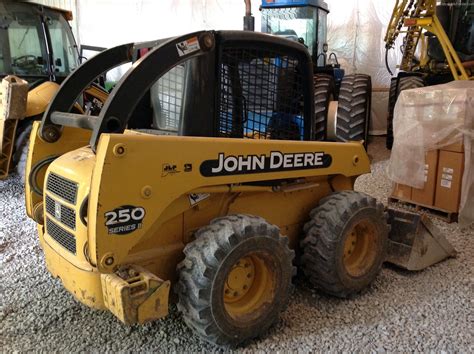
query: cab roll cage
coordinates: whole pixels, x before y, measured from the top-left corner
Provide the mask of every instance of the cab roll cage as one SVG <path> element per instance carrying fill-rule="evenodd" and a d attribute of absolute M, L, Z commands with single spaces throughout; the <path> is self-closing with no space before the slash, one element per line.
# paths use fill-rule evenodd
<path fill-rule="evenodd" d="M 195 121 L 187 130 L 187 135 L 210 136 L 215 135 L 216 118 L 217 73 L 219 69 L 216 65 L 217 60 L 216 55 L 206 55 L 218 53 L 225 46 L 238 46 L 246 48 L 267 48 L 289 54 L 298 59 L 298 66 L 303 79 L 304 119 L 305 125 L 304 140 L 310 140 L 312 135 L 312 120 L 314 109 L 312 102 L 313 97 L 312 64 L 311 58 L 305 47 L 298 43 L 269 35 L 253 32 L 231 31 L 200 31 L 181 36 L 154 41 L 120 45 L 104 51 L 89 59 L 68 76 L 49 105 L 43 116 L 39 133 L 44 141 L 52 143 L 60 138 L 63 126 L 69 126 L 92 130 L 90 145 L 95 152 L 101 133 L 123 133 L 136 107 L 144 95 L 158 79 L 174 67 L 190 59 L 206 56 L 206 60 L 202 60 L 194 70 L 206 73 L 210 80 L 196 80 L 192 88 L 198 90 L 198 95 L 191 95 L 190 101 L 201 104 L 202 112 L 194 111 Z M 145 55 L 136 61 L 120 80 L 110 94 L 98 116 L 94 116 L 70 113 L 79 95 L 99 76 L 116 67 L 126 63 L 133 62 L 136 58 L 135 54 L 141 48 L 153 48 Z M 210 127 L 203 123 L 206 120 L 211 120 Z"/>

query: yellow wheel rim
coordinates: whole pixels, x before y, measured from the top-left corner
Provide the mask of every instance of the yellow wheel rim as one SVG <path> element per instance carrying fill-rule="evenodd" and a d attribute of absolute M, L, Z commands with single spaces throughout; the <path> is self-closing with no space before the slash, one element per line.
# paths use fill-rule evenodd
<path fill-rule="evenodd" d="M 225 308 L 228 314 L 235 320 L 249 320 L 260 315 L 259 311 L 267 303 L 272 302 L 274 297 L 275 279 L 274 273 L 267 264 L 263 255 L 255 253 L 239 259 L 232 267 L 228 274 L 224 288 L 223 295 Z"/>
<path fill-rule="evenodd" d="M 376 229 L 373 223 L 368 220 L 363 220 L 353 226 L 346 235 L 344 245 L 344 249 L 343 262 L 346 270 L 352 277 L 359 277 L 367 273 L 372 266 L 377 256 L 376 237 Z"/>

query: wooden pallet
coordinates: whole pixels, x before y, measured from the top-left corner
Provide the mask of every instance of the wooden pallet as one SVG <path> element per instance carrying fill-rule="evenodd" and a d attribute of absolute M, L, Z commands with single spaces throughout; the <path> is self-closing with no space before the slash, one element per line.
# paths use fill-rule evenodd
<path fill-rule="evenodd" d="M 413 201 L 403 199 L 393 196 L 388 197 L 388 203 L 400 203 L 415 208 L 416 211 L 428 211 L 431 215 L 448 223 L 457 222 L 458 217 L 458 213 L 449 211 L 432 206 L 417 203 Z"/>

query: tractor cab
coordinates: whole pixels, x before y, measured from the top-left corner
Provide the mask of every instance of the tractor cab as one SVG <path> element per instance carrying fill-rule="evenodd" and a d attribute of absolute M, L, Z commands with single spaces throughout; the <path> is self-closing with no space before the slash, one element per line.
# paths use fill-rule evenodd
<path fill-rule="evenodd" d="M 305 45 L 313 58 L 314 68 L 314 73 L 324 73 L 335 77 L 337 87 L 344 75 L 344 70 L 341 69 L 334 52 L 328 55 L 327 32 L 327 16 L 329 12 L 327 4 L 321 0 L 262 0 L 261 10 L 262 16 L 262 32 L 280 36 L 297 41 Z"/>
<path fill-rule="evenodd" d="M 16 75 L 28 81 L 30 85 L 35 86 L 46 81 L 62 82 L 79 64 L 79 53 L 68 21 L 73 17 L 70 12 L 40 5 L 15 1 L 1 1 L 0 6 L 0 79 L 9 75 Z"/>
<path fill-rule="evenodd" d="M 0 2 L 0 110 L 0 161 L 0 180 L 7 178 L 12 171 L 16 170 L 19 174 L 23 175 L 28 139 L 33 120 L 40 120 L 41 115 L 65 78 L 79 66 L 80 60 L 79 55 L 72 31 L 68 21 L 72 20 L 72 12 L 31 2 L 6 0 Z M 86 100 L 86 95 L 97 97 L 88 91 L 84 95 L 84 102 L 91 102 L 93 98 Z M 15 97 L 8 100 L 8 106 L 2 97 Z M 90 111 L 99 104 L 95 104 L 92 108 L 87 108 L 86 111 Z M 12 102 L 17 102 L 14 109 Z"/>

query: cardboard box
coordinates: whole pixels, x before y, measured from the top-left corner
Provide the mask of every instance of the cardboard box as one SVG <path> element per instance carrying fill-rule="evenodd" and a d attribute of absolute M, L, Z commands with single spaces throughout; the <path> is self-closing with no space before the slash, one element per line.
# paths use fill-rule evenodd
<path fill-rule="evenodd" d="M 425 183 L 423 189 L 412 188 L 412 201 L 418 204 L 429 206 L 433 206 L 435 199 L 436 179 L 437 175 L 438 159 L 438 150 L 427 151 L 425 158 Z"/>
<path fill-rule="evenodd" d="M 412 196 L 412 187 L 396 183 L 394 186 L 394 189 L 392 193 L 392 196 L 398 199 L 404 200 L 406 201 L 410 201 Z"/>
<path fill-rule="evenodd" d="M 459 142 L 442 147 L 441 150 L 445 151 L 458 152 L 464 152 L 464 147 L 463 142 L 461 139 Z"/>
<path fill-rule="evenodd" d="M 451 212 L 458 212 L 460 200 L 462 179 L 464 160 L 464 154 L 459 152 L 454 152 L 441 150 L 439 155 L 436 190 L 435 195 L 435 207 Z"/>

